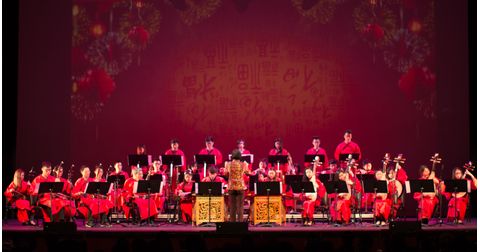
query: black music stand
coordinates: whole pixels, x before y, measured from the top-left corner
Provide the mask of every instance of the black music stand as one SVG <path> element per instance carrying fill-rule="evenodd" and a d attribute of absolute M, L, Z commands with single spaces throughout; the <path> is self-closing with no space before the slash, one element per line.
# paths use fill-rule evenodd
<path fill-rule="evenodd" d="M 292 184 L 294 184 L 302 183 L 302 181 L 304 176 L 302 175 L 285 175 L 285 182 L 287 186 L 287 190 L 288 192 L 288 187 L 291 187 L 293 192 L 293 190 Z M 293 208 L 294 213 L 298 213 L 297 210 L 296 200 L 294 198 L 294 210 Z"/>
<path fill-rule="evenodd" d="M 150 214 L 151 210 L 150 209 L 150 205 L 151 193 L 160 193 L 162 188 L 161 184 L 162 180 L 163 180 L 161 174 L 160 177 L 156 177 L 156 179 L 144 180 L 140 180 L 134 183 L 138 183 L 135 191 L 135 187 L 133 193 L 147 193 L 148 205 L 148 218 L 150 218 Z M 150 223 L 147 218 L 147 222 L 149 226 L 155 226 L 155 224 L 154 223 Z"/>
<path fill-rule="evenodd" d="M 320 174 L 316 177 L 323 183 L 324 183 L 328 181 L 332 181 L 334 176 L 334 173 L 329 173 L 327 174 Z"/>
<path fill-rule="evenodd" d="M 198 168 L 198 166 L 199 164 L 204 166 L 203 167 L 204 177 L 208 176 L 206 175 L 207 165 L 216 165 L 216 156 L 214 155 L 209 155 L 197 154 L 193 156 Z"/>
<path fill-rule="evenodd" d="M 281 170 L 280 169 L 280 164 L 282 164 L 282 165 L 288 162 L 288 155 L 269 155 L 268 158 L 268 162 L 273 165 L 277 165 L 277 171 Z"/>
<path fill-rule="evenodd" d="M 216 225 L 211 222 L 211 197 L 214 196 L 221 196 L 223 195 L 222 188 L 222 183 L 220 182 L 201 182 L 196 184 L 196 193 L 197 195 L 206 196 L 208 195 L 208 223 L 202 223 L 201 225 L 205 227 L 215 227 Z"/>
<path fill-rule="evenodd" d="M 88 182 L 87 186 L 84 193 L 87 194 L 92 194 L 97 196 L 97 199 L 99 198 L 98 196 L 101 195 L 105 197 L 108 193 L 111 188 L 111 183 L 107 182 Z M 100 202 L 101 201 L 97 200 L 97 205 L 98 218 L 99 224 L 101 219 L 99 210 L 100 208 Z"/>
<path fill-rule="evenodd" d="M 340 180 L 338 181 L 328 181 L 324 184 L 327 192 L 327 194 L 335 194 L 335 201 L 337 205 L 338 203 L 338 194 L 341 193 L 349 193 L 349 191 L 347 185 L 345 181 Z M 337 217 L 336 219 L 337 214 L 336 207 L 334 207 L 335 211 L 334 210 L 335 215 L 334 218 L 336 222 Z M 328 206 L 330 210 L 330 201 L 328 201 Z M 334 226 L 339 226 L 339 225 L 335 223 Z"/>
<path fill-rule="evenodd" d="M 300 182 L 296 182 L 291 184 L 293 193 L 299 193 L 303 194 L 308 193 L 314 193 L 315 191 L 313 184 L 311 181 L 302 181 Z"/>
<path fill-rule="evenodd" d="M 377 193 L 383 193 L 387 194 L 388 192 L 388 185 L 386 180 L 384 180 L 368 179 L 364 181 L 364 189 L 365 193 L 374 193 L 375 197 L 372 210 L 373 218 L 373 223 L 376 223 L 375 212 L 375 204 Z"/>
<path fill-rule="evenodd" d="M 375 175 L 373 174 L 356 174 L 357 179 L 360 181 L 362 188 L 365 188 L 365 181 L 369 180 L 370 181 L 376 181 Z M 365 213 L 369 212 L 368 211 L 368 200 L 365 205 Z M 359 201 L 359 205 L 358 208 L 362 207 L 361 206 L 361 201 Z"/>
<path fill-rule="evenodd" d="M 181 155 L 161 155 L 160 157 L 160 161 L 164 164 L 169 165 L 170 169 L 170 179 L 172 179 L 173 175 L 173 167 L 176 166 L 183 166 L 183 160 Z"/>
<path fill-rule="evenodd" d="M 113 184 L 113 190 L 114 208 L 111 214 L 115 213 L 117 219 L 116 221 L 118 225 L 120 222 L 119 217 L 118 219 L 117 202 L 117 189 L 119 188 L 123 188 L 123 186 L 125 182 L 126 179 L 124 175 L 109 175 L 106 181 Z M 113 222 L 112 219 L 111 217 L 111 222 Z"/>
<path fill-rule="evenodd" d="M 421 200 L 423 203 L 423 193 L 434 193 L 435 191 L 434 184 L 433 180 L 408 180 L 410 181 L 406 181 L 405 186 L 406 184 L 406 192 L 409 193 L 414 193 L 416 192 L 421 193 Z M 419 207 L 420 211 L 423 211 L 423 209 Z M 424 204 L 420 204 L 421 207 Z"/>
<path fill-rule="evenodd" d="M 263 196 L 267 196 L 267 223 L 265 223 L 259 226 L 266 227 L 273 227 L 274 223 L 270 223 L 270 211 L 269 197 L 273 195 L 273 196 L 277 196 L 281 195 L 281 186 L 280 182 L 276 181 L 273 181 L 269 182 L 260 182 L 256 184 L 256 190 L 255 194 L 258 195 Z"/>
<path fill-rule="evenodd" d="M 36 193 L 41 194 L 49 193 L 50 195 L 51 203 L 53 200 L 53 193 L 61 193 L 63 189 L 64 185 L 64 183 L 62 182 L 41 182 L 39 185 L 38 192 Z M 53 222 L 54 222 L 52 209 L 51 211 L 50 209 L 50 221 Z"/>
<path fill-rule="evenodd" d="M 348 156 L 351 155 L 352 155 L 352 159 L 356 160 L 357 162 L 359 159 L 360 154 L 358 153 L 348 153 L 346 154 L 340 154 L 339 157 L 339 161 L 346 161 L 348 160 Z"/>
<path fill-rule="evenodd" d="M 464 192 L 468 195 L 471 191 L 470 186 L 469 188 L 467 180 L 463 179 L 456 179 L 452 180 L 446 180 L 444 181 L 445 187 L 445 192 L 447 192 L 452 193 L 452 197 L 454 197 L 454 201 L 455 217 L 453 223 L 454 225 L 458 224 L 458 217 L 459 213 L 457 213 L 457 197 L 453 195 L 459 193 Z"/>
<path fill-rule="evenodd" d="M 250 192 L 254 192 L 255 190 L 255 184 L 259 182 L 258 179 L 258 174 L 254 175 L 249 175 L 249 190 Z"/>
<path fill-rule="evenodd" d="M 254 159 L 254 155 L 252 154 L 242 154 L 241 157 L 240 161 L 243 162 L 247 162 L 248 164 L 252 164 Z M 229 161 L 233 160 L 231 158 L 231 154 L 229 154 L 228 157 Z"/>
<path fill-rule="evenodd" d="M 315 163 L 315 158 L 318 157 L 319 157 L 319 162 L 321 162 L 321 164 L 325 164 L 325 155 L 321 154 L 305 154 L 304 157 L 304 162 L 312 164 L 314 161 Z"/>
<path fill-rule="evenodd" d="M 132 155 L 128 155 L 128 165 L 131 166 L 135 166 L 139 165 L 143 167 L 145 166 L 149 166 L 151 164 L 152 160 L 152 156 L 150 155 L 140 155 L 130 154 Z"/>

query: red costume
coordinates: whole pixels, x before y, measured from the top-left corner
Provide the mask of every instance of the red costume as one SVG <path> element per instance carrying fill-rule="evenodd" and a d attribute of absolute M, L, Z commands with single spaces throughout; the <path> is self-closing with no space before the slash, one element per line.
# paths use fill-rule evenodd
<path fill-rule="evenodd" d="M 190 194 L 180 198 L 180 209 L 182 213 L 182 218 L 184 222 L 187 222 L 192 220 L 192 210 L 193 206 L 192 195 Z M 179 196 L 179 191 L 182 191 L 184 193 L 188 192 L 192 193 L 193 189 L 194 183 L 192 180 L 189 184 L 184 181 L 177 186 L 175 194 Z"/>
<path fill-rule="evenodd" d="M 69 201 L 58 198 L 51 199 L 50 193 L 45 193 L 41 195 L 38 200 L 38 204 L 43 207 L 41 207 L 45 223 L 46 222 L 51 222 L 50 214 L 45 210 L 50 208 L 52 216 L 59 214 L 61 210 L 63 210 L 66 205 L 70 205 Z M 43 182 L 55 182 L 55 177 L 51 176 L 50 175 L 46 178 L 39 174 L 32 182 L 31 187 L 31 194 L 36 195 L 34 191 L 39 184 Z"/>
<path fill-rule="evenodd" d="M 5 197 L 6 197 L 9 204 L 17 209 L 17 218 L 20 223 L 24 223 L 29 221 L 29 217 L 28 213 L 31 209 L 30 203 L 27 197 L 25 198 L 21 195 L 17 194 L 15 195 L 12 190 L 24 195 L 26 197 L 30 194 L 30 186 L 26 181 L 22 181 L 21 185 L 17 189 L 13 181 L 11 182 L 4 193 Z"/>
<path fill-rule="evenodd" d="M 313 148 L 308 149 L 306 153 L 306 155 L 324 155 L 325 159 L 325 160 L 321 166 L 317 167 L 317 168 L 316 172 L 318 173 L 324 170 L 325 170 L 326 167 L 328 167 L 328 158 L 325 149 L 324 149 L 320 147 L 317 150 L 312 147 Z M 312 164 L 311 162 L 310 162 L 305 162 L 304 165 L 305 168 L 313 165 Z"/>
<path fill-rule="evenodd" d="M 215 166 L 221 166 L 223 161 L 223 158 L 221 153 L 218 149 L 214 148 L 210 150 L 208 150 L 205 148 L 201 150 L 200 151 L 198 154 L 203 155 L 214 155 L 216 160 Z"/>
<path fill-rule="evenodd" d="M 304 197 L 303 207 L 302 218 L 308 218 L 313 221 L 313 216 L 315 208 L 315 206 L 319 205 L 321 200 L 324 196 L 326 192 L 326 190 L 323 184 L 320 180 L 316 179 L 315 178 L 316 183 L 318 186 L 318 188 L 316 188 L 316 193 L 306 193 Z"/>
<path fill-rule="evenodd" d="M 170 149 L 169 149 L 165 151 L 165 155 L 178 155 L 182 156 L 183 162 L 183 166 L 181 166 L 181 172 L 184 172 L 186 170 L 186 166 L 187 162 L 185 155 L 183 151 L 179 149 L 176 151 L 174 151 Z M 167 169 L 169 169 L 168 165 L 165 164 L 164 170 Z M 199 154 L 201 154 L 200 152 Z"/>
<path fill-rule="evenodd" d="M 333 201 L 331 205 L 330 210 L 331 217 L 333 221 L 342 221 L 347 224 L 350 220 L 351 213 L 350 204 L 351 206 L 350 194 L 346 195 L 341 194 L 343 195 L 340 195 Z"/>
<path fill-rule="evenodd" d="M 444 194 L 447 200 L 449 200 L 448 204 L 448 208 L 447 217 L 450 221 L 455 219 L 455 213 L 457 213 L 457 218 L 459 221 L 463 221 L 465 217 L 466 209 L 468 205 L 468 196 L 466 192 L 464 196 L 460 195 L 463 193 L 458 193 L 457 196 L 456 203 L 455 201 L 455 197 L 452 197 L 453 193 L 444 192 L 443 194 Z M 466 180 L 470 184 L 471 190 L 476 190 L 476 188 L 473 182 L 469 179 Z"/>
<path fill-rule="evenodd" d="M 115 187 L 113 187 L 113 190 L 109 196 L 109 199 L 114 205 L 117 209 L 121 209 L 123 206 L 125 201 L 124 200 L 122 193 L 123 189 L 122 190 L 123 186 L 122 184 L 118 184 L 118 186 L 116 190 L 115 191 Z M 125 178 L 125 182 L 129 177 L 128 173 L 124 171 L 120 171 L 119 173 L 113 172 L 109 174 L 109 176 L 116 175 L 123 175 Z M 116 199 L 113 198 L 115 197 Z"/>
<path fill-rule="evenodd" d="M 359 145 L 352 141 L 348 143 L 342 142 L 336 147 L 334 154 L 335 159 L 338 160 L 340 159 L 340 154 L 344 154 L 357 153 L 359 154 L 359 161 L 361 158 L 361 151 Z"/>
<path fill-rule="evenodd" d="M 76 209 L 75 202 L 74 200 L 65 200 L 65 209 L 64 207 L 65 213 L 65 217 L 70 218 L 74 217 L 76 213 Z M 73 185 L 68 180 L 63 178 L 59 178 L 61 182 L 65 183 L 63 188 L 62 193 L 66 195 L 71 195 L 72 189 L 73 189 Z"/>
<path fill-rule="evenodd" d="M 113 204 L 109 199 L 96 198 L 91 194 L 83 195 L 86 189 L 89 182 L 95 182 L 94 178 L 89 178 L 86 180 L 83 178 L 79 178 L 75 183 L 74 187 L 72 191 L 72 195 L 76 198 L 80 199 L 80 204 L 78 210 L 85 218 L 89 217 L 89 211 L 94 219 L 100 214 L 108 214 L 110 209 L 113 208 Z M 82 193 L 82 195 L 78 195 L 78 193 Z M 104 180 L 98 182 L 105 182 Z"/>
<path fill-rule="evenodd" d="M 288 163 L 282 164 L 279 165 L 279 169 L 277 164 L 275 164 L 272 166 L 273 165 L 269 163 L 268 166 L 268 168 L 272 168 L 275 170 L 280 169 L 278 170 L 282 171 L 282 174 L 286 174 L 288 170 Z M 285 149 L 283 147 L 281 151 L 274 148 L 270 150 L 268 155 L 270 156 L 281 155 L 289 155 L 289 152 Z"/>
<path fill-rule="evenodd" d="M 438 198 L 431 193 L 425 194 L 425 192 L 422 198 L 422 193 L 417 192 L 415 193 L 414 194 L 414 199 L 418 201 L 418 209 L 419 207 L 418 218 L 421 219 L 427 219 L 429 220 L 431 218 L 436 205 L 438 202 Z M 423 178 L 418 178 L 421 179 L 425 179 Z"/>
<path fill-rule="evenodd" d="M 138 206 L 139 213 L 141 221 L 150 217 L 155 216 L 158 214 L 157 206 L 155 200 L 150 200 L 143 198 L 144 194 L 133 193 L 134 185 L 137 181 L 132 178 L 128 178 L 125 182 L 123 189 L 124 193 L 125 202 L 132 202 Z M 125 213 L 126 218 L 128 219 L 130 215 L 130 207 L 124 204 L 123 208 Z M 150 210 L 150 214 L 148 214 L 149 212 Z"/>

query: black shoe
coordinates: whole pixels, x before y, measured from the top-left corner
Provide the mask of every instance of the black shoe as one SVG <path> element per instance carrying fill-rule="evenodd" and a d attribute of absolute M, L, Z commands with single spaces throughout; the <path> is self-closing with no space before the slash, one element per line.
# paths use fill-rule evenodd
<path fill-rule="evenodd" d="M 90 228 L 94 227 L 94 223 L 92 222 L 87 222 L 85 225 L 85 227 Z"/>

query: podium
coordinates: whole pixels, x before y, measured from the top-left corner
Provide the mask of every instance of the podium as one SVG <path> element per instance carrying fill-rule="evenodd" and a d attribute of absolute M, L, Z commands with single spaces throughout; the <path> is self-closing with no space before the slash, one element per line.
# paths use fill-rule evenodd
<path fill-rule="evenodd" d="M 282 200 L 281 191 L 281 182 L 260 182 L 255 184 L 255 194 L 253 206 L 253 224 L 256 225 L 262 223 L 266 223 L 265 226 L 269 226 L 273 223 L 280 225 L 286 222 L 286 215 Z"/>
<path fill-rule="evenodd" d="M 198 226 L 204 224 L 210 225 L 217 222 L 225 222 L 225 205 L 224 198 L 222 190 L 222 183 L 218 182 L 201 182 L 199 183 L 195 183 L 195 195 L 196 193 L 194 208 L 192 214 L 192 224 Z"/>

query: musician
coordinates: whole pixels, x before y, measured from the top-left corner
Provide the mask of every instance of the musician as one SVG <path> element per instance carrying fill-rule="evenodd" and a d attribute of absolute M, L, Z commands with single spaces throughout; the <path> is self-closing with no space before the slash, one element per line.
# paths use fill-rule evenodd
<path fill-rule="evenodd" d="M 319 201 L 316 200 L 321 198 L 325 196 L 326 190 L 322 182 L 316 178 L 315 173 L 313 170 L 312 166 L 308 166 L 305 170 L 305 175 L 304 180 L 309 181 L 313 183 L 314 191 L 313 193 L 305 193 L 305 195 L 302 195 L 304 200 L 303 205 L 302 219 L 305 226 L 311 226 L 313 221 L 313 216 L 315 207 Z"/>
<path fill-rule="evenodd" d="M 126 218 L 129 218 L 130 214 L 132 215 L 133 223 L 137 223 L 140 219 L 140 225 L 142 222 L 153 223 L 155 217 L 158 213 L 157 206 L 155 200 L 150 200 L 146 199 L 144 193 L 134 193 L 134 188 L 135 182 L 138 182 L 139 180 L 143 180 L 143 174 L 141 168 L 132 170 L 133 177 L 126 180 L 123 188 L 124 190 L 124 196 L 126 204 L 124 206 L 124 210 Z M 150 210 L 150 215 L 148 214 Z"/>
<path fill-rule="evenodd" d="M 106 182 L 106 181 L 103 177 L 103 169 L 102 167 L 97 165 L 96 167 L 95 165 L 94 175 L 95 173 L 95 178 L 92 180 L 95 182 Z"/>
<path fill-rule="evenodd" d="M 73 188 L 73 184 L 68 180 L 63 178 L 63 167 L 61 166 L 56 166 L 53 170 L 53 171 L 55 178 L 55 182 L 63 182 L 64 186 L 61 193 L 67 196 L 70 196 Z M 66 218 L 70 220 L 75 216 L 76 212 L 76 210 L 75 201 L 71 199 L 65 199 L 65 203 L 67 203 L 64 207 L 65 218 Z"/>
<path fill-rule="evenodd" d="M 147 155 L 146 146 L 145 144 L 139 144 L 136 148 L 136 155 Z M 148 172 L 148 166 L 141 166 L 142 172 L 143 174 L 147 174 Z M 134 170 L 132 169 L 137 168 L 137 166 L 131 166 L 131 170 Z"/>
<path fill-rule="evenodd" d="M 215 155 L 216 162 L 215 165 L 218 169 L 219 167 L 217 166 L 221 166 L 223 161 L 222 153 L 216 148 L 214 148 L 214 139 L 212 136 L 208 136 L 205 138 L 205 142 L 206 148 L 200 150 L 198 154 L 203 155 Z"/>
<path fill-rule="evenodd" d="M 392 198 L 392 205 L 393 209 L 391 218 L 397 218 L 397 213 L 403 201 L 402 194 L 405 183 L 408 179 L 408 175 L 406 174 L 405 170 L 401 164 L 397 162 L 397 169 L 393 167 L 388 168 L 386 176 L 388 183 L 388 187 L 389 193 Z"/>
<path fill-rule="evenodd" d="M 291 156 L 287 149 L 284 149 L 282 140 L 280 138 L 276 138 L 275 140 L 274 138 L 274 146 L 269 152 L 269 156 L 282 155 L 287 155 L 291 160 Z M 286 174 L 286 173 L 288 169 L 288 163 L 284 164 L 280 164 L 279 169 L 282 173 L 282 174 Z M 277 164 L 268 164 L 268 168 L 275 167 L 276 170 L 277 168 Z"/>
<path fill-rule="evenodd" d="M 50 217 L 51 214 L 55 221 L 64 220 L 64 206 L 69 204 L 60 198 L 55 198 L 51 199 L 50 193 L 44 193 L 40 195 L 37 195 L 34 191 L 38 184 L 45 182 L 55 182 L 55 177 L 51 176 L 52 168 L 50 162 L 43 161 L 41 167 L 42 173 L 33 180 L 31 186 L 31 193 L 34 197 L 38 196 L 38 204 L 42 211 L 45 222 L 49 222 L 53 221 Z"/>
<path fill-rule="evenodd" d="M 446 196 L 447 200 L 449 200 L 448 204 L 448 208 L 447 217 L 448 221 L 452 221 L 455 220 L 455 215 L 457 213 L 458 223 L 462 224 L 464 220 L 467 206 L 469 199 L 467 193 L 460 193 L 460 192 L 455 195 L 454 193 L 442 192 Z M 452 172 L 452 179 L 457 180 L 465 179 L 467 175 L 470 178 L 466 180 L 470 185 L 472 190 L 476 190 L 477 186 L 477 180 L 473 174 L 467 169 L 463 173 L 463 170 L 459 167 L 455 167 Z M 456 196 L 456 202 L 454 201 Z"/>
<path fill-rule="evenodd" d="M 344 141 L 339 144 L 338 145 L 335 150 L 334 155 L 334 156 L 336 160 L 340 160 L 340 154 L 355 154 L 353 153 L 359 154 L 359 160 L 361 160 L 361 152 L 360 148 L 358 144 L 352 141 L 352 131 L 350 130 L 346 130 L 344 134 Z"/>
<path fill-rule="evenodd" d="M 123 184 L 119 184 L 118 186 L 117 184 L 117 189 L 114 191 L 110 194 L 110 201 L 113 202 L 117 210 L 121 210 L 123 207 L 124 203 L 124 199 L 122 194 L 122 190 Z M 128 173 L 122 170 L 123 166 L 122 167 L 122 162 L 118 161 L 117 160 L 114 164 L 114 169 L 116 170 L 109 174 L 109 176 L 113 175 L 118 176 L 116 175 L 124 176 L 126 181 L 129 177 Z M 115 197 L 117 199 L 114 199 L 114 195 Z"/>
<path fill-rule="evenodd" d="M 180 172 L 184 172 L 186 169 L 186 158 L 184 152 L 180 149 L 179 148 L 179 140 L 177 139 L 171 139 L 170 144 L 170 149 L 169 149 L 165 151 L 165 155 L 178 155 L 182 156 L 183 162 L 183 166 L 182 164 L 181 168 Z M 168 164 L 165 164 L 164 171 L 168 168 L 167 165 Z"/>
<path fill-rule="evenodd" d="M 267 159 L 262 159 L 259 161 L 258 168 L 252 171 L 251 174 L 252 175 L 256 175 L 260 173 L 266 173 L 267 169 Z"/>
<path fill-rule="evenodd" d="M 376 219 L 376 223 L 374 223 L 378 226 L 384 226 L 389 219 L 390 213 L 391 213 L 392 201 L 390 196 L 390 192 L 388 193 L 377 193 L 377 194 L 373 196 L 375 197 L 374 204 L 374 218 Z M 379 170 L 375 172 L 375 179 L 378 181 L 386 181 L 386 177 L 384 173 L 380 170 Z"/>
<path fill-rule="evenodd" d="M 436 205 L 438 203 L 438 199 L 435 193 L 423 193 L 416 192 L 414 195 L 414 199 L 418 201 L 418 206 L 419 210 L 418 217 L 422 222 L 422 224 L 428 224 L 428 222 L 431 218 Z M 433 180 L 436 188 L 439 185 L 440 181 L 435 177 L 435 173 L 430 170 L 427 166 L 421 164 L 419 171 L 420 176 L 419 180 Z"/>
<path fill-rule="evenodd" d="M 336 198 L 332 203 L 330 209 L 331 218 L 338 224 L 348 224 L 350 220 L 351 212 L 350 206 L 352 202 L 351 201 L 351 195 L 352 187 L 356 184 L 360 183 L 354 183 L 351 178 L 357 179 L 353 176 L 353 172 L 351 171 L 348 173 L 342 170 L 340 170 L 338 174 L 335 176 L 335 180 L 345 181 L 348 189 L 348 193 L 339 193 Z"/>
<path fill-rule="evenodd" d="M 76 180 L 74 187 L 72 191 L 72 196 L 79 200 L 79 204 L 78 211 L 84 216 L 87 221 L 84 226 L 90 228 L 94 226 L 94 219 L 100 219 L 100 227 L 111 227 L 111 225 L 108 221 L 108 216 L 111 208 L 113 208 L 113 203 L 108 200 L 100 195 L 88 194 L 85 193 L 89 182 L 95 182 L 95 179 L 90 177 L 90 169 L 87 165 L 82 165 L 80 170 L 82 177 Z"/>
<path fill-rule="evenodd" d="M 372 164 L 368 159 L 364 159 L 363 161 L 362 159 L 362 169 L 357 170 L 357 174 L 368 175 L 377 173 L 372 170 Z M 362 198 L 362 202 L 361 206 L 363 209 L 366 205 L 368 207 L 373 205 L 375 197 L 374 193 L 363 193 Z M 385 176 L 385 174 L 382 175 Z"/>
<path fill-rule="evenodd" d="M 192 215 L 193 203 L 192 194 L 191 196 L 194 186 L 195 182 L 192 179 L 192 171 L 189 169 L 185 171 L 184 177 L 184 181 L 177 186 L 175 194 L 180 197 L 180 209 L 182 213 L 182 218 L 183 222 L 188 223 L 192 222 Z"/>
<path fill-rule="evenodd" d="M 241 161 L 242 154 L 238 148 L 231 153 L 232 161 L 230 162 L 225 162 L 225 169 L 228 176 L 229 202 L 229 206 L 230 222 L 243 222 L 243 205 L 246 187 L 245 184 L 244 175 L 249 173 L 248 163 Z"/>
<path fill-rule="evenodd" d="M 37 225 L 33 219 L 32 209 L 30 203 L 29 199 L 29 195 L 31 190 L 30 185 L 24 181 L 24 177 L 25 173 L 22 169 L 17 169 L 14 174 L 13 180 L 6 189 L 4 193 L 7 200 L 8 204 L 16 208 L 17 210 L 17 220 L 23 225 Z"/>
<path fill-rule="evenodd" d="M 249 150 L 245 149 L 245 140 L 243 139 L 238 139 L 237 142 L 237 149 L 240 151 L 241 155 L 247 154 L 251 154 L 251 152 Z M 248 168 L 250 172 L 252 169 L 252 164 L 250 164 L 252 163 L 248 164 Z"/>
<path fill-rule="evenodd" d="M 306 155 L 324 155 L 325 159 L 323 164 L 316 168 L 316 171 L 319 172 L 323 171 L 328 165 L 329 164 L 327 154 L 325 150 L 326 149 L 321 148 L 320 145 L 321 141 L 319 136 L 313 136 L 312 141 L 312 143 L 313 147 L 307 150 Z M 304 165 L 305 168 L 310 166 L 313 164 L 310 162 L 305 162 Z"/>
<path fill-rule="evenodd" d="M 189 169 L 192 171 L 192 180 L 197 183 L 202 181 L 204 177 L 203 178 L 203 173 L 200 173 L 200 172 L 197 167 L 198 167 L 196 163 L 194 162 L 190 167 Z"/>
<path fill-rule="evenodd" d="M 148 180 L 154 175 L 161 175 L 164 185 L 162 188 L 162 192 L 160 193 L 156 193 L 154 199 L 158 208 L 159 212 L 163 212 L 164 202 L 165 204 L 166 199 L 166 195 L 168 195 L 168 191 L 169 187 L 167 182 L 167 178 L 164 171 L 160 170 L 162 166 L 160 161 L 158 160 L 154 160 L 156 161 L 153 161 L 152 165 L 149 170 L 149 172 L 145 179 Z"/>
<path fill-rule="evenodd" d="M 263 182 L 276 182 L 274 181 L 282 182 L 282 179 L 279 177 L 277 172 L 272 168 L 269 168 L 266 175 L 262 181 Z M 260 178 L 259 176 L 259 180 L 260 182 Z"/>
<path fill-rule="evenodd" d="M 362 162 L 362 169 L 359 169 L 359 173 L 362 174 L 373 174 L 377 173 L 372 169 L 372 164 L 370 160 L 366 159 L 365 158 Z"/>
<path fill-rule="evenodd" d="M 202 182 L 221 182 L 223 186 L 225 186 L 227 182 L 226 183 L 225 179 L 218 175 L 217 167 L 216 169 L 213 165 L 209 167 L 208 172 L 208 176 L 202 179 Z"/>

